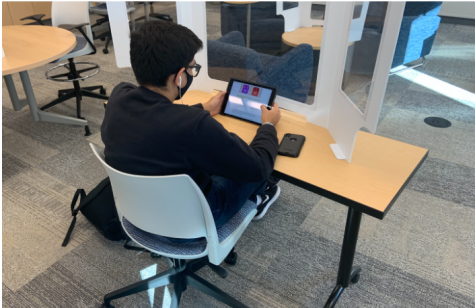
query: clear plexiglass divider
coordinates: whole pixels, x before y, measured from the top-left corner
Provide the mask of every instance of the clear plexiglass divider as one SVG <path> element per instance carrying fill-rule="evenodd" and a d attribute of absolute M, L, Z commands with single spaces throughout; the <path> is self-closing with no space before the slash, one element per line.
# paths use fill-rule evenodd
<path fill-rule="evenodd" d="M 278 87 L 276 101 L 280 107 L 306 116 L 307 121 L 328 129 L 335 142 L 331 147 L 337 159 L 344 159 L 350 163 L 357 132 L 364 126 L 373 134 L 376 128 L 401 23 L 405 2 L 388 2 L 380 35 L 380 42 L 376 55 L 364 108 L 360 110 L 344 91 L 344 75 L 361 59 L 355 59 L 349 46 L 360 41 L 366 31 L 373 30 L 365 28 L 368 15 L 369 2 L 326 2 L 324 20 L 311 19 L 312 2 L 293 2 L 253 2 L 239 4 L 222 2 L 215 4 L 202 1 L 176 1 L 177 23 L 190 28 L 203 42 L 204 47 L 194 58 L 202 67 L 199 77 L 195 78 L 191 88 L 209 92 L 216 90 L 226 90 L 229 77 Z M 109 16 L 115 15 L 111 22 L 114 45 L 128 46 L 129 34 L 123 25 L 128 25 L 124 2 L 116 2 L 110 6 L 108 1 Z M 114 49 L 119 67 L 127 66 L 128 48 Z"/>

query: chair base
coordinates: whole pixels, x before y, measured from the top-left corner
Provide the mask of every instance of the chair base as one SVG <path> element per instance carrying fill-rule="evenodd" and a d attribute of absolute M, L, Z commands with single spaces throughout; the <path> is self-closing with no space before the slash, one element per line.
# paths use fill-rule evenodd
<path fill-rule="evenodd" d="M 78 119 L 84 119 L 81 115 L 81 102 L 83 97 L 89 97 L 107 100 L 110 98 L 105 95 L 106 91 L 102 85 L 98 86 L 83 87 L 83 88 L 80 87 L 79 80 L 72 80 L 74 87 L 75 88 L 69 89 L 58 90 L 58 98 L 40 108 L 43 111 L 49 108 L 66 101 L 72 98 L 76 98 L 76 102 L 77 116 Z M 75 63 L 72 58 L 68 59 L 69 63 L 68 69 L 69 67 L 70 72 L 65 74 L 72 79 L 76 79 L 80 77 L 79 73 L 76 69 Z M 88 124 L 85 127 L 85 136 L 90 136 L 91 134 Z M 100 94 L 91 91 L 100 89 Z"/>
<path fill-rule="evenodd" d="M 175 259 L 172 268 L 166 271 L 145 280 L 136 283 L 105 295 L 102 308 L 113 308 L 110 301 L 120 298 L 148 290 L 154 288 L 161 287 L 171 283 L 174 285 L 171 304 L 171 307 L 175 308 L 179 307 L 182 292 L 186 290 L 188 285 L 202 292 L 231 307 L 243 308 L 248 306 L 246 306 L 215 286 L 195 274 L 195 272 L 207 265 L 221 277 L 225 278 L 227 274 L 224 268 L 214 265 L 209 263 L 208 258 L 204 257 L 196 260 L 188 261 Z"/>

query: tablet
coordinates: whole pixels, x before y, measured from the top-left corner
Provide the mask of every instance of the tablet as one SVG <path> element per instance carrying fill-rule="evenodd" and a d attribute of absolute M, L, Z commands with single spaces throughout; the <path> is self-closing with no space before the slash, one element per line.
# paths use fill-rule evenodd
<path fill-rule="evenodd" d="M 261 125 L 261 116 L 262 112 L 259 106 L 264 105 L 268 107 L 273 107 L 275 97 L 278 89 L 272 87 L 260 85 L 235 79 L 231 79 L 228 85 L 227 92 L 224 99 L 221 111 L 221 114 L 257 124 Z"/>

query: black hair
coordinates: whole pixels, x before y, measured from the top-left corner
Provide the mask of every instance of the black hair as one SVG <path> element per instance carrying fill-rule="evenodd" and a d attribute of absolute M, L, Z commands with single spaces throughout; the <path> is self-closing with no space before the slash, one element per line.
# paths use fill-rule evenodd
<path fill-rule="evenodd" d="M 165 87 L 168 77 L 173 74 L 177 74 L 180 69 L 188 65 L 193 59 L 195 55 L 203 46 L 202 41 L 189 29 L 180 25 L 165 21 L 150 21 L 143 24 L 139 30 L 131 33 L 130 46 L 130 55 L 131 63 L 137 82 L 142 86 L 146 86 Z"/>

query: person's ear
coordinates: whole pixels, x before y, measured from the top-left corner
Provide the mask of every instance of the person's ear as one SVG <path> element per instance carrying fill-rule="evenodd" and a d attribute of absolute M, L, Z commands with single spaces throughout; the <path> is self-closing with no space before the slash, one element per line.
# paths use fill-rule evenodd
<path fill-rule="evenodd" d="M 185 83 L 187 82 L 182 75 L 185 70 L 185 68 L 182 68 L 176 75 L 175 79 L 174 81 L 177 87 L 182 87 L 187 84 Z M 180 83 L 180 78 L 181 80 L 181 86 Z"/>

